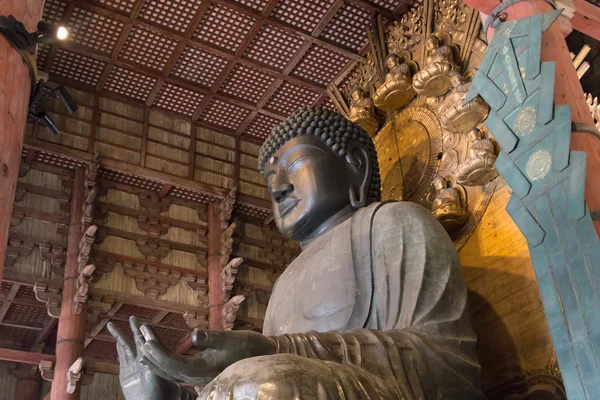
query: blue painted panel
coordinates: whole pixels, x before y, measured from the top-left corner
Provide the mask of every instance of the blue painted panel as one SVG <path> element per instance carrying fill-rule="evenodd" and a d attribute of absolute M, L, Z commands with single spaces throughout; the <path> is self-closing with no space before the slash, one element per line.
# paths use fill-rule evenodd
<path fill-rule="evenodd" d="M 556 63 L 554 62 L 544 62 L 541 67 L 541 73 L 542 77 L 541 86 L 541 95 L 538 112 L 538 124 L 545 124 L 552 120 L 554 107 L 553 106 L 553 101 L 555 85 Z M 570 113 L 569 115 L 569 121 L 570 119 Z"/>
<path fill-rule="evenodd" d="M 493 133 L 494 138 L 498 143 L 503 151 L 509 153 L 515 148 L 518 140 L 517 136 L 513 132 L 499 116 L 491 109 L 488 117 L 485 122 L 485 125 L 489 131 Z"/>

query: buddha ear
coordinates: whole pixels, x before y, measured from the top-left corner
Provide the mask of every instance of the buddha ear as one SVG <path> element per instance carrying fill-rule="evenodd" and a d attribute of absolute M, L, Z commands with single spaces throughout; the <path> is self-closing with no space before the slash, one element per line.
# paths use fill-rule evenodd
<path fill-rule="evenodd" d="M 346 159 L 348 166 L 350 178 L 349 197 L 351 205 L 354 209 L 358 209 L 368 205 L 368 197 L 373 167 L 371 158 L 365 146 L 355 142 L 349 142 L 347 149 Z"/>

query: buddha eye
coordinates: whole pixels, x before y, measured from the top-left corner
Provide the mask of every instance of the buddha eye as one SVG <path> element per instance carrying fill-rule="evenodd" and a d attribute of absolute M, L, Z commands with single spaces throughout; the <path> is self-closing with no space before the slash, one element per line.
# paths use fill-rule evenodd
<path fill-rule="evenodd" d="M 309 155 L 305 155 L 299 157 L 290 164 L 287 169 L 287 174 L 291 174 L 295 172 L 303 166 L 302 160 L 307 160 L 311 157 Z"/>

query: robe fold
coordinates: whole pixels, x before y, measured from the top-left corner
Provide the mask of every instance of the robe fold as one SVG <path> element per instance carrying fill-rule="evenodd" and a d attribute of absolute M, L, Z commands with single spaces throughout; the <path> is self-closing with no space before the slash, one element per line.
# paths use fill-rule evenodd
<path fill-rule="evenodd" d="M 200 399 L 274 399 L 278 398 L 347 399 L 482 399 L 479 382 L 480 369 L 475 350 L 476 339 L 471 326 L 467 303 L 467 294 L 458 255 L 450 238 L 430 212 L 418 205 L 406 202 L 373 203 L 357 211 L 349 220 L 317 239 L 320 243 L 312 244 L 298 257 L 297 261 L 322 260 L 326 265 L 338 259 L 340 264 L 345 264 L 344 249 L 349 249 L 350 269 L 331 267 L 332 274 L 327 275 L 322 265 L 300 265 L 313 281 L 312 292 L 293 262 L 276 284 L 267 311 L 264 331 L 277 345 L 277 354 L 243 360 L 229 367 L 203 390 Z M 335 306 L 315 297 L 322 289 L 352 288 L 348 292 L 340 293 Z M 341 248 L 342 254 L 332 261 L 319 256 L 334 244 Z M 287 308 L 291 315 L 280 315 Z M 308 259 L 300 259 L 306 251 Z M 305 299 L 298 296 L 307 291 Z M 332 280 L 340 276 L 341 283 Z"/>

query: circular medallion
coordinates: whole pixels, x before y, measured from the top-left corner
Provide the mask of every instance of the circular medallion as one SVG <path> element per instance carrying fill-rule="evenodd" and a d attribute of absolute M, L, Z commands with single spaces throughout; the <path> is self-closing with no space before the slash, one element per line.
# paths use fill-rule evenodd
<path fill-rule="evenodd" d="M 546 176 L 549 171 L 552 164 L 551 156 L 549 152 L 544 150 L 539 150 L 532 154 L 527 162 L 526 167 L 526 173 L 529 179 L 533 181 L 542 179 Z"/>
<path fill-rule="evenodd" d="M 397 200 L 402 199 L 416 202 L 420 202 L 425 196 L 436 173 L 439 165 L 438 155 L 442 150 L 442 130 L 438 120 L 433 112 L 423 107 L 409 107 L 399 112 L 382 128 L 374 139 L 378 154 L 382 181 L 382 200 L 388 200 L 392 199 Z"/>
<path fill-rule="evenodd" d="M 535 108 L 531 107 L 528 107 L 523 110 L 519 114 L 516 119 L 516 132 L 519 136 L 523 136 L 528 134 L 532 132 L 535 126 L 537 117 L 537 113 Z"/>

